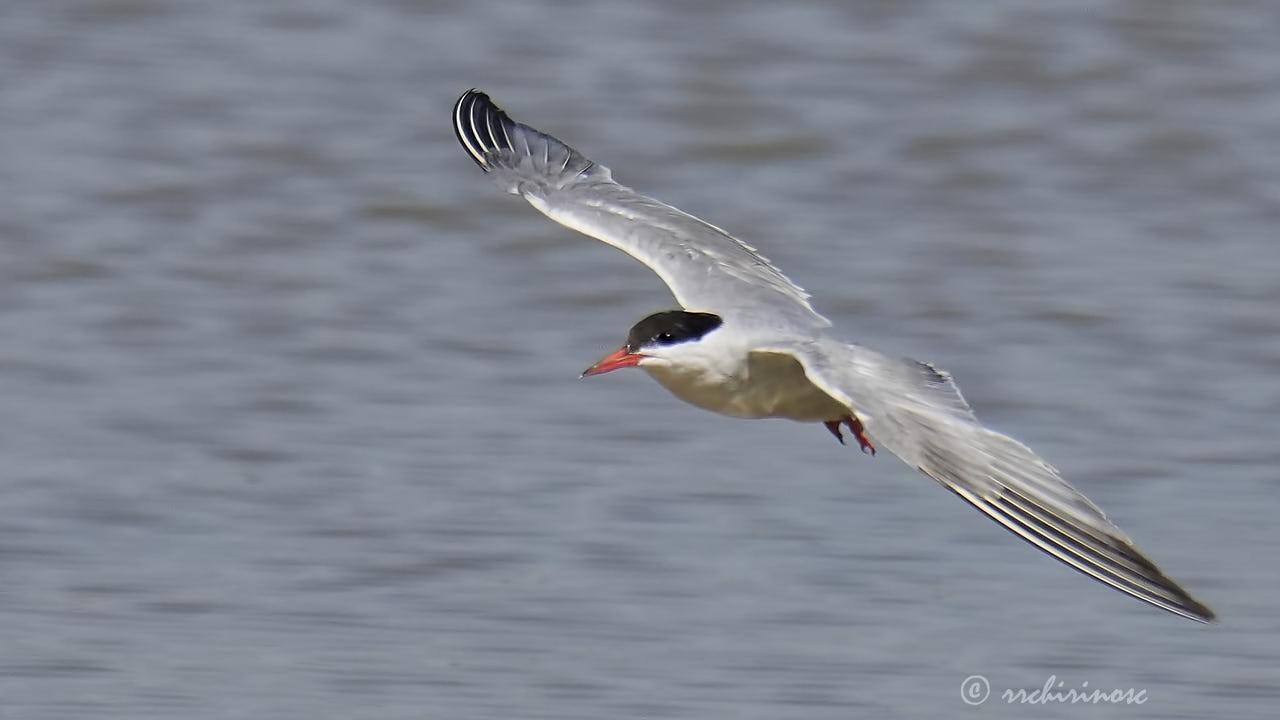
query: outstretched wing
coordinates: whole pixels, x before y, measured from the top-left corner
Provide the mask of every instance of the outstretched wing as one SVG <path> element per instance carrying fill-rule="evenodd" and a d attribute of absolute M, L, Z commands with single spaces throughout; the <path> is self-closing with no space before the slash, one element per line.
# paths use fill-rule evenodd
<path fill-rule="evenodd" d="M 860 346 L 821 340 L 779 346 L 799 359 L 810 381 L 855 411 L 874 442 L 928 475 L 1010 531 L 1065 564 L 1119 590 L 1181 616 L 1203 622 L 1215 619 L 1212 610 L 1191 596 L 1134 547 L 1132 541 L 1090 500 L 1063 480 L 1060 473 L 1023 444 L 981 425 L 947 373 L 910 358 L 893 358 Z"/>
<path fill-rule="evenodd" d="M 521 195 L 541 212 L 561 224 L 612 245 L 646 264 L 667 284 L 677 300 L 685 309 L 713 311 L 722 314 L 739 310 L 772 316 L 781 314 L 805 327 L 822 327 L 831 324 L 812 309 L 804 292 L 754 249 L 713 225 L 615 182 L 609 169 L 592 161 L 558 139 L 510 119 L 485 93 L 473 89 L 463 94 L 454 107 L 453 122 L 459 142 L 480 167 L 510 193 Z"/>

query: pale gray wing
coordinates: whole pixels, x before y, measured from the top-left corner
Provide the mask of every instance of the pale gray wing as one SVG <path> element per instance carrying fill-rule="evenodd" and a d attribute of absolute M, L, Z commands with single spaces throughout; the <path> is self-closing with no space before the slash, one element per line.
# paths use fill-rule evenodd
<path fill-rule="evenodd" d="M 1214 620 L 1214 612 L 1191 596 L 1135 548 L 1131 540 L 1090 500 L 1065 482 L 1056 470 L 1023 444 L 981 425 L 947 373 L 910 358 L 893 358 L 860 346 L 822 340 L 782 345 L 777 349 L 791 353 L 800 361 L 810 381 L 855 411 L 873 442 L 934 479 L 1009 530 L 1056 559 L 1123 592 L 1181 616 L 1203 622 Z"/>
<path fill-rule="evenodd" d="M 510 193 L 521 195 L 540 211 L 557 222 L 616 247 L 646 264 L 666 283 L 681 306 L 687 309 L 717 312 L 744 310 L 770 315 L 784 315 L 806 327 L 822 327 L 831 324 L 810 307 L 808 295 L 755 250 L 723 230 L 613 181 L 609 169 L 592 161 L 559 140 L 526 125 L 513 122 L 486 94 L 474 89 L 463 94 L 454 107 L 453 122 L 459 142 L 481 168 Z"/>

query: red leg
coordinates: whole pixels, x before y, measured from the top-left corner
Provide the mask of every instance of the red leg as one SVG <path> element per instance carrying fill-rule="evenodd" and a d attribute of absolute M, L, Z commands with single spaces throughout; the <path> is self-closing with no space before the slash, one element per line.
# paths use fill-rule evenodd
<path fill-rule="evenodd" d="M 869 453 L 874 456 L 876 452 L 874 445 L 866 437 L 862 423 L 856 418 L 850 415 L 846 415 L 842 419 L 848 426 L 851 432 L 860 445 L 860 449 L 865 453 Z"/>
<path fill-rule="evenodd" d="M 841 420 L 833 420 L 831 421 L 824 421 L 824 425 L 836 438 L 843 445 L 845 442 L 841 433 L 840 426 Z"/>

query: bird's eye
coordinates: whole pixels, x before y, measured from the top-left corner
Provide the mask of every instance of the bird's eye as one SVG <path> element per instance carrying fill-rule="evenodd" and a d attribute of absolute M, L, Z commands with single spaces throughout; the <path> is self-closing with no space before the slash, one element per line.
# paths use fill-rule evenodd
<path fill-rule="evenodd" d="M 673 335 L 669 332 L 663 332 L 656 336 L 656 341 L 660 344 L 670 344 L 675 341 Z"/>

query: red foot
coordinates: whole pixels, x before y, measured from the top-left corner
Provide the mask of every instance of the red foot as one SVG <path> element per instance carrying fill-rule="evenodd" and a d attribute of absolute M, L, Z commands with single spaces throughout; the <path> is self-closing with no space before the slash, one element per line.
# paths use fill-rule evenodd
<path fill-rule="evenodd" d="M 843 446 L 845 442 L 840 429 L 841 420 L 823 421 L 824 426 L 831 432 Z"/>
<path fill-rule="evenodd" d="M 862 423 L 856 418 L 851 415 L 846 415 L 836 420 L 824 421 L 824 425 L 843 445 L 845 442 L 840 429 L 841 422 L 847 424 L 852 434 L 858 442 L 861 449 L 864 453 L 869 453 L 874 456 L 876 452 L 874 445 L 866 437 Z"/>

